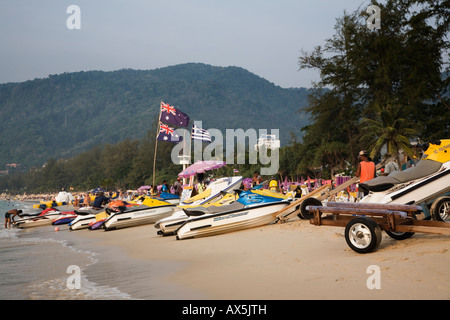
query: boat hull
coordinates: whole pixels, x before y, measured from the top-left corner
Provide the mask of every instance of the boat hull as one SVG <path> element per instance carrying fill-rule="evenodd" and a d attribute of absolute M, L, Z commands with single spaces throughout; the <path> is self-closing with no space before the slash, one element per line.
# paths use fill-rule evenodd
<path fill-rule="evenodd" d="M 73 221 L 77 216 L 78 215 L 66 215 L 68 216 L 63 216 L 59 218 L 55 219 L 52 221 L 52 225 L 60 225 L 67 224 Z"/>
<path fill-rule="evenodd" d="M 100 213 L 105 211 L 105 209 L 95 209 L 91 207 L 86 207 L 76 210 L 75 212 L 78 216 L 71 222 L 69 224 L 69 229 L 73 231 L 75 230 L 79 230 L 88 228 L 90 223 L 96 221 L 96 215 Z"/>
<path fill-rule="evenodd" d="M 139 225 L 152 224 L 161 219 L 169 216 L 173 213 L 173 209 L 177 206 L 173 205 L 163 205 L 165 206 L 154 207 L 150 207 L 146 209 L 140 210 L 136 210 L 114 213 L 104 222 L 103 226 L 106 231 L 122 228 L 137 226 Z"/>
<path fill-rule="evenodd" d="M 273 215 L 290 203 L 287 201 L 280 201 L 271 203 L 244 208 L 240 210 L 237 210 L 214 214 L 206 214 L 206 215 L 188 219 L 176 230 L 177 240 L 216 235 L 271 224 L 278 219 Z"/>
<path fill-rule="evenodd" d="M 101 219 L 97 221 L 97 220 L 90 223 L 88 229 L 91 230 L 95 230 L 100 229 L 103 225 L 103 224 L 106 220 L 106 218 L 102 219 Z"/>
<path fill-rule="evenodd" d="M 219 196 L 222 191 L 229 192 L 233 190 L 238 189 L 241 185 L 243 178 L 239 176 L 239 177 L 220 178 L 216 181 L 210 196 L 204 199 L 191 203 L 186 205 L 192 206 L 201 205 L 208 203 Z M 189 217 L 182 211 L 181 207 L 187 203 L 181 202 L 178 208 L 174 212 L 173 216 L 166 217 L 160 220 L 155 223 L 155 228 L 159 229 L 156 234 L 165 235 L 171 235 L 175 234 L 176 229 Z"/>
<path fill-rule="evenodd" d="M 46 215 L 33 218 L 29 218 L 23 219 L 16 221 L 15 226 L 15 227 L 22 228 L 29 228 L 43 226 L 47 225 L 51 225 L 54 220 L 64 216 L 65 215 L 55 214 L 48 214 L 50 215 Z"/>
<path fill-rule="evenodd" d="M 188 217 L 181 208 L 178 207 L 174 209 L 174 213 L 170 216 L 163 219 L 159 220 L 155 223 L 155 228 L 159 229 L 156 234 L 167 236 L 168 235 L 174 235 L 176 231 L 184 222 Z"/>
<path fill-rule="evenodd" d="M 84 215 L 82 216 L 80 215 L 71 222 L 69 224 L 69 229 L 73 231 L 76 230 L 87 229 L 92 222 L 95 221 L 96 221 L 95 215 L 94 214 L 90 214 L 88 215 Z"/>

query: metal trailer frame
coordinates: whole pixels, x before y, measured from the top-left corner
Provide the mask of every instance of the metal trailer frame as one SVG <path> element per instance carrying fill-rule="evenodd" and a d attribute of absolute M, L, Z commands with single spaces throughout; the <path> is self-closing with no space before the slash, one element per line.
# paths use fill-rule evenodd
<path fill-rule="evenodd" d="M 309 222 L 317 226 L 323 225 L 328 226 L 345 227 L 345 235 L 346 241 L 350 248 L 359 253 L 367 253 L 376 250 L 381 241 L 381 230 L 383 230 L 391 237 L 397 240 L 403 240 L 411 237 L 416 233 L 430 233 L 435 234 L 450 235 L 450 223 L 441 221 L 417 220 L 415 216 L 422 210 L 422 206 L 412 205 L 380 204 L 344 202 L 328 202 L 326 206 L 315 206 L 311 205 L 305 208 L 315 216 Z"/>

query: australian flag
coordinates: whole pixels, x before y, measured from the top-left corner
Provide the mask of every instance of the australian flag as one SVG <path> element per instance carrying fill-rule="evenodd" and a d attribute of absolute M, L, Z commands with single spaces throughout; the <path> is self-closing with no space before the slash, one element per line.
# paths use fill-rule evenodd
<path fill-rule="evenodd" d="M 163 102 L 161 102 L 161 112 L 160 121 L 171 124 L 175 126 L 183 127 L 187 127 L 190 119 L 188 115 Z"/>
<path fill-rule="evenodd" d="M 159 132 L 157 138 L 157 140 L 176 143 L 183 141 L 183 137 L 180 136 L 175 132 L 175 128 L 171 127 L 168 125 L 161 122 L 160 121 L 159 128 Z"/>

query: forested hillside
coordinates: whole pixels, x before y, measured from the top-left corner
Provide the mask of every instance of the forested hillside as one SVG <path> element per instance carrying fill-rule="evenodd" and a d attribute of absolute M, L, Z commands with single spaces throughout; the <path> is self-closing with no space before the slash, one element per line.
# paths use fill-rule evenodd
<path fill-rule="evenodd" d="M 0 116 L 1 120 L 0 133 L 0 170 L 7 163 L 20 163 L 23 169 L 32 166 L 41 166 L 50 158 L 67 158 L 98 145 L 145 137 L 149 130 L 155 130 L 152 125 L 157 117 L 161 100 L 178 108 L 189 115 L 192 120 L 203 120 L 203 128 L 216 128 L 221 130 L 242 128 L 269 129 L 279 129 L 282 146 L 290 142 L 290 131 L 300 135 L 300 129 L 307 123 L 306 116 L 296 111 L 306 106 L 308 90 L 303 88 L 283 89 L 258 76 L 238 67 L 216 67 L 204 64 L 192 63 L 152 70 L 122 70 L 110 72 L 95 71 L 60 74 L 19 83 L 0 84 Z"/>
<path fill-rule="evenodd" d="M 59 190 L 72 185 L 76 190 L 85 190 L 100 185 L 106 188 L 133 188 L 153 182 L 153 163 L 158 108 L 162 99 L 189 115 L 192 120 L 203 120 L 203 128 L 232 129 L 279 129 L 282 146 L 279 155 L 279 178 L 304 176 L 334 178 L 336 173 L 353 174 L 357 168 L 359 151 L 365 149 L 375 161 L 379 161 L 383 153 L 392 154 L 400 164 L 406 157 L 419 158 L 421 150 L 412 142 L 448 139 L 450 132 L 450 44 L 448 40 L 450 29 L 450 13 L 448 1 L 416 0 L 376 1 L 383 15 L 380 30 L 370 30 L 367 25 L 369 15 L 364 7 L 337 17 L 333 36 L 318 43 L 312 52 L 299 51 L 298 65 L 300 69 L 316 69 L 320 74 L 320 79 L 312 89 L 283 89 L 241 68 L 233 67 L 214 67 L 202 64 L 187 64 L 148 71 L 85 72 L 64 74 L 22 83 L 0 85 L 0 116 L 2 120 L 0 147 L 0 166 L 12 162 L 40 165 L 49 158 L 48 165 L 43 169 L 20 175 L 11 175 L 0 178 L 0 190 L 29 191 Z M 163 179 L 173 180 L 181 170 L 168 159 L 172 144 L 160 143 L 156 162 L 155 183 L 160 184 Z M 261 164 L 238 165 L 239 174 L 250 176 Z M 217 173 L 226 176 L 234 173 L 232 164 Z M 290 132 L 303 134 L 301 140 L 291 139 Z"/>

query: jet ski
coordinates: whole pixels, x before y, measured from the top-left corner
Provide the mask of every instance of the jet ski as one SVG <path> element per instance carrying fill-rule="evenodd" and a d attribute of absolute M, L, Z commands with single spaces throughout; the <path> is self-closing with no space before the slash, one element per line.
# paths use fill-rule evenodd
<path fill-rule="evenodd" d="M 372 203 L 411 204 L 420 205 L 436 198 L 450 191 L 450 139 L 435 141 L 428 144 L 426 149 L 420 161 L 415 166 L 402 171 L 393 172 L 387 176 L 380 176 L 360 184 L 358 187 L 370 193 L 359 202 Z"/>
<path fill-rule="evenodd" d="M 172 214 L 176 205 L 166 201 L 159 200 L 149 197 L 147 197 L 141 205 L 111 207 L 107 208 L 106 210 L 110 215 L 103 223 L 103 228 L 107 231 L 122 228 L 154 223 L 159 220 Z"/>
<path fill-rule="evenodd" d="M 56 218 L 52 221 L 52 225 L 58 225 L 67 224 L 73 221 L 78 215 L 73 212 L 65 212 L 67 213 L 63 215 L 57 218 Z"/>
<path fill-rule="evenodd" d="M 73 212 L 62 212 L 54 208 L 48 208 L 44 210 L 38 215 L 24 216 L 20 219 L 15 222 L 14 226 L 20 228 L 26 228 L 43 226 L 47 225 L 51 225 L 54 220 L 60 218 L 66 217 L 73 214 Z"/>
<path fill-rule="evenodd" d="M 159 197 L 153 197 L 159 200 L 167 201 L 167 202 L 178 205 L 180 201 L 180 197 L 177 195 L 170 193 L 166 192 L 162 192 Z"/>
<path fill-rule="evenodd" d="M 240 188 L 243 180 L 243 176 L 236 176 L 232 177 L 228 177 L 220 178 L 210 183 L 205 190 L 205 191 L 193 197 L 181 201 L 178 207 L 174 209 L 174 211 L 172 215 L 166 218 L 159 220 L 155 223 L 155 228 L 158 228 L 157 234 L 164 235 L 169 235 L 174 234 L 174 231 L 179 227 L 180 223 L 187 219 L 188 217 L 182 209 L 184 207 L 204 205 L 206 206 L 221 199 L 223 195 L 223 192 L 232 192 L 232 191 Z"/>
<path fill-rule="evenodd" d="M 73 211 L 77 214 L 77 217 L 72 221 L 68 224 L 70 230 L 74 231 L 75 230 L 79 230 L 88 228 L 90 223 L 94 221 L 96 221 L 96 215 L 100 213 L 105 211 L 105 209 L 104 208 L 96 209 L 92 207 L 84 207 Z"/>
<path fill-rule="evenodd" d="M 240 191 L 239 199 L 228 205 L 219 206 L 188 208 L 182 209 L 190 217 L 176 230 L 177 240 L 215 235 L 270 224 L 277 220 L 275 213 L 287 206 L 292 199 L 266 195 L 258 194 L 251 191 Z"/>
<path fill-rule="evenodd" d="M 157 227 L 155 223 L 155 227 L 159 228 L 157 234 L 165 236 L 174 235 L 177 228 L 183 224 L 185 220 L 189 218 L 189 214 L 188 216 L 183 209 L 188 209 L 202 207 L 206 208 L 211 206 L 212 207 L 218 207 L 230 204 L 238 199 L 238 194 L 235 192 L 229 193 L 225 191 L 222 191 L 221 196 L 203 205 L 186 206 L 177 208 L 178 209 L 174 214 L 167 218 L 161 220 L 156 223 L 164 222 L 159 226 Z"/>

